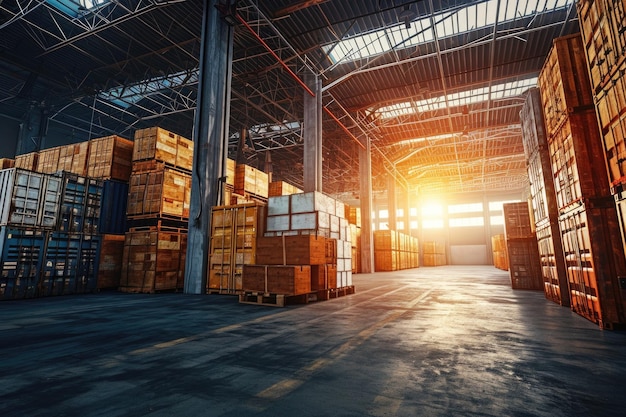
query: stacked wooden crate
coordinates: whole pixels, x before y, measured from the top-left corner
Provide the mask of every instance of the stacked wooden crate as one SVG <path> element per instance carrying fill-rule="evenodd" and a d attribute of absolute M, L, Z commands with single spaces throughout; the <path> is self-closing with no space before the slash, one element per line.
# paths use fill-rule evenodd
<path fill-rule="evenodd" d="M 492 249 L 493 261 L 495 267 L 502 270 L 508 271 L 509 268 L 506 247 L 506 243 L 505 239 L 504 234 L 499 234 L 492 236 L 491 241 L 492 245 Z"/>
<path fill-rule="evenodd" d="M 37 167 L 39 152 L 31 152 L 26 154 L 16 155 L 15 160 L 14 167 L 28 170 L 35 171 Z"/>
<path fill-rule="evenodd" d="M 612 195 L 607 172 L 607 162 L 616 148 L 613 139 L 604 144 L 594 105 L 594 93 L 589 79 L 593 80 L 596 100 L 600 100 L 596 84 L 602 84 L 608 75 L 599 75 L 592 70 L 589 77 L 588 60 L 592 49 L 590 36 L 596 41 L 603 37 L 610 17 L 602 2 L 594 2 L 595 11 L 587 13 L 588 4 L 580 4 L 582 33 L 589 33 L 589 28 L 593 35 L 585 35 L 585 42 L 579 34 L 557 39 L 539 76 L 539 83 L 550 152 L 557 204 L 559 209 L 559 221 L 570 293 L 571 309 L 605 329 L 626 324 L 626 291 L 620 280 L 626 272 L 626 262 L 615 202 Z M 600 43 L 594 43 L 594 51 L 602 50 L 602 56 L 608 58 L 608 49 L 597 49 Z M 607 61 L 597 60 L 597 53 L 592 61 L 602 66 Z M 604 16 L 594 23 L 593 15 Z M 601 71 L 612 71 L 609 67 Z"/>
<path fill-rule="evenodd" d="M 393 271 L 410 268 L 417 268 L 419 265 L 419 248 L 417 238 L 405 234 L 394 230 L 378 230 L 373 232 L 374 240 L 374 262 L 376 271 Z"/>
<path fill-rule="evenodd" d="M 283 181 L 273 181 L 269 183 L 268 194 L 269 197 L 290 195 L 304 192 L 297 187 Z"/>
<path fill-rule="evenodd" d="M 153 293 L 158 291 L 175 290 L 183 287 L 184 269 L 184 259 L 186 250 L 193 155 L 193 142 L 179 135 L 157 127 L 136 130 L 132 158 L 132 170 L 129 181 L 127 212 L 129 230 L 125 235 L 121 276 L 119 290 L 125 292 Z"/>
<path fill-rule="evenodd" d="M 260 275 L 263 268 L 263 283 L 265 286 L 265 267 L 267 267 L 267 293 L 284 291 L 281 295 L 295 295 L 313 292 L 327 296 L 329 291 L 345 288 L 352 288 L 352 259 L 350 227 L 345 217 L 345 204 L 319 192 L 311 192 L 280 196 L 273 196 L 268 199 L 265 236 L 257 242 L 257 265 L 253 267 L 244 266 L 243 285 L 245 291 L 265 291 L 265 287 L 259 289 Z M 269 272 L 281 270 L 280 275 L 284 275 L 289 282 L 286 286 L 275 286 Z"/>
<path fill-rule="evenodd" d="M 261 203 L 266 203 L 269 196 L 269 175 L 261 170 L 245 164 L 236 164 L 235 168 L 234 185 L 230 203 L 234 205 L 239 204 L 252 203 L 256 202 Z"/>
<path fill-rule="evenodd" d="M 265 206 L 255 203 L 250 203 L 239 205 L 212 207 L 211 234 L 209 265 L 209 275 L 207 285 L 208 293 L 231 294 L 237 294 L 243 291 L 242 276 L 244 265 L 251 265 L 256 263 L 257 239 L 262 236 L 265 211 Z"/>
<path fill-rule="evenodd" d="M 427 241 L 422 243 L 423 251 L 423 266 L 442 266 L 447 264 L 445 246 L 446 245 L 442 243 L 437 241 Z"/>
<path fill-rule="evenodd" d="M 224 180 L 222 184 L 222 190 L 221 199 L 218 203 L 218 205 L 230 205 L 234 203 L 232 203 L 234 190 L 235 178 L 235 172 L 236 162 L 228 157 L 226 160 L 225 172 L 225 176 Z"/>
<path fill-rule="evenodd" d="M 503 205 L 504 225 L 504 234 L 512 289 L 543 290 L 543 281 L 540 264 L 536 237 L 533 229 L 528 201 L 518 203 L 507 203 Z"/>
<path fill-rule="evenodd" d="M 543 281 L 543 288 L 546 298 L 564 306 L 570 306 L 570 299 L 561 234 L 559 227 L 559 208 L 557 204 L 553 178 L 552 165 L 548 148 L 548 139 L 544 121 L 540 92 L 537 88 L 533 88 L 528 91 L 525 103 L 520 114 L 522 129 L 522 137 L 527 165 L 530 187 L 530 195 Z"/>

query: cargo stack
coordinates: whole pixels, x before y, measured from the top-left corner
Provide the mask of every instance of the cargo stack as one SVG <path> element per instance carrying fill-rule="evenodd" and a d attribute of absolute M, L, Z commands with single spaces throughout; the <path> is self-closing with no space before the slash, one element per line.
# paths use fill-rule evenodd
<path fill-rule="evenodd" d="M 221 201 L 218 202 L 218 205 L 223 205 L 225 206 L 233 204 L 231 201 L 233 198 L 235 179 L 235 172 L 236 162 L 228 157 L 226 160 L 226 173 L 223 183 L 222 181 Z"/>
<path fill-rule="evenodd" d="M 494 266 L 499 269 L 507 271 L 509 270 L 508 261 L 506 247 L 506 242 L 504 234 L 499 234 L 492 236 L 491 240 L 492 246 L 492 253 Z"/>
<path fill-rule="evenodd" d="M 417 238 L 392 230 L 378 230 L 373 232 L 374 242 L 374 255 L 375 271 L 393 271 L 410 268 L 415 268 L 419 267 L 419 248 Z"/>
<path fill-rule="evenodd" d="M 158 127 L 136 130 L 132 158 L 132 172 L 130 176 L 127 209 L 129 231 L 125 235 L 122 270 L 119 290 L 125 292 L 150 293 L 182 289 L 184 276 L 184 260 L 186 253 L 193 156 L 193 141 Z"/>
<path fill-rule="evenodd" d="M 232 205 L 251 203 L 267 204 L 269 193 L 269 175 L 261 170 L 245 164 L 235 164 L 234 187 L 230 203 Z"/>
<path fill-rule="evenodd" d="M 603 328 L 612 328 L 626 323 L 626 289 L 620 287 L 620 279 L 626 272 L 623 244 L 615 204 L 607 177 L 607 163 L 603 143 L 597 121 L 587 64 L 585 60 L 585 50 L 589 53 L 589 44 L 585 45 L 580 34 L 556 39 L 539 78 L 539 83 L 550 152 L 557 204 L 559 209 L 559 222 L 566 265 L 572 310 Z M 605 79 L 592 74 L 591 79 Z"/>
<path fill-rule="evenodd" d="M 536 236 L 533 227 L 528 202 L 522 202 L 518 203 L 509 203 L 503 204 L 504 226 L 505 232 L 504 234 L 512 289 L 543 290 L 543 283 Z"/>
<path fill-rule="evenodd" d="M 548 148 L 548 141 L 539 89 L 533 88 L 528 91 L 525 103 L 520 114 L 522 129 L 522 137 L 527 165 L 530 187 L 530 195 L 543 281 L 543 288 L 546 298 L 564 306 L 570 306 L 570 299 L 561 234 L 559 227 L 559 209 L 557 204 L 553 178 L 552 165 Z"/>
<path fill-rule="evenodd" d="M 240 294 L 243 290 L 242 277 L 244 265 L 256 264 L 257 239 L 263 236 L 263 226 L 265 214 L 265 207 L 257 202 L 238 205 L 212 207 L 210 254 L 209 259 L 209 275 L 207 285 L 207 292 L 221 294 Z"/>
<path fill-rule="evenodd" d="M 348 221 L 351 237 L 352 269 L 352 274 L 360 273 L 362 272 L 361 267 L 361 212 L 360 207 L 353 207 L 345 204 L 345 216 Z"/>
<path fill-rule="evenodd" d="M 443 243 L 435 241 L 428 241 L 423 243 L 423 266 L 442 266 L 447 264 L 446 257 L 445 245 Z"/>
<path fill-rule="evenodd" d="M 53 174 L 39 173 L 18 168 L 0 171 L 3 193 L 0 202 L 2 208 L 0 241 L 2 280 L 0 284 L 1 299 L 24 298 L 92 292 L 97 289 L 98 264 L 101 238 L 98 232 L 103 186 L 103 181 L 63 171 Z"/>
<path fill-rule="evenodd" d="M 126 214 L 128 194 L 128 183 L 131 173 L 132 163 L 133 141 L 114 135 L 89 140 L 89 155 L 87 160 L 86 175 L 91 178 L 103 179 L 102 204 L 101 213 L 98 224 L 98 228 L 101 238 L 98 274 L 98 289 L 116 290 L 119 286 L 122 267 L 124 240 L 127 229 Z"/>
<path fill-rule="evenodd" d="M 14 159 L 6 158 L 0 158 L 0 170 L 2 170 L 15 167 L 15 161 Z"/>
<path fill-rule="evenodd" d="M 240 296 L 240 302 L 248 302 L 251 298 L 273 296 L 274 301 L 285 297 L 302 296 L 313 294 L 318 298 L 326 299 L 341 291 L 348 293 L 354 292 L 352 281 L 351 233 L 346 217 L 344 204 L 319 192 L 311 192 L 282 196 L 269 197 L 267 208 L 266 232 L 257 242 L 256 265 L 252 266 L 245 265 L 243 271 L 243 284 L 244 294 Z"/>

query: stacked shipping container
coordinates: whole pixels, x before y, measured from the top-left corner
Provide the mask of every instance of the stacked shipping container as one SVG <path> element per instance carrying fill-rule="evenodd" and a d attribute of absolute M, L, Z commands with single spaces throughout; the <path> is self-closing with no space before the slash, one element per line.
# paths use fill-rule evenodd
<path fill-rule="evenodd" d="M 520 203 L 507 203 L 503 205 L 504 223 L 504 227 L 505 231 L 504 235 L 507 255 L 508 267 L 511 280 L 512 289 L 543 290 L 543 282 L 535 233 L 532 226 L 529 206 L 527 202 Z"/>
<path fill-rule="evenodd" d="M 616 148 L 612 145 L 603 147 L 594 104 L 594 93 L 597 101 L 598 89 L 590 85 L 590 78 L 597 84 L 608 78 L 603 74 L 613 66 L 609 60 L 606 67 L 609 52 L 605 44 L 609 18 L 605 17 L 594 21 L 594 16 L 604 16 L 604 7 L 608 3 L 594 2 L 580 2 L 579 8 L 583 33 L 591 31 L 593 35 L 586 34 L 584 43 L 579 34 L 557 39 L 540 74 L 539 81 L 548 141 L 559 219 L 572 310 L 605 328 L 609 328 L 626 323 L 624 295 L 618 280 L 626 271 L 622 239 L 618 233 L 619 225 L 607 175 L 606 160 Z M 591 68 L 591 78 L 588 65 L 584 62 L 585 51 L 598 68 Z"/>
<path fill-rule="evenodd" d="M 564 306 L 570 306 L 569 290 L 565 266 L 561 236 L 558 219 L 559 215 L 552 172 L 552 166 L 548 149 L 548 140 L 544 120 L 540 92 L 536 87 L 528 91 L 525 103 L 520 114 L 522 129 L 522 137 L 527 165 L 530 187 L 530 195 L 542 274 L 543 280 L 543 288 L 546 298 Z"/>

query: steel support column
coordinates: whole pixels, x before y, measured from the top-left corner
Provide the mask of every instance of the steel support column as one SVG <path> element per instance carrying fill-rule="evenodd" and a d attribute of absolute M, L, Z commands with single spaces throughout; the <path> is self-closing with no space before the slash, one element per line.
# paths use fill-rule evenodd
<path fill-rule="evenodd" d="M 363 273 L 370 273 L 374 272 L 373 257 L 372 209 L 372 178 L 371 155 L 371 143 L 368 137 L 365 148 L 359 148 L 359 165 L 360 187 L 361 228 L 361 269 Z"/>
<path fill-rule="evenodd" d="M 217 6 L 229 10 L 231 1 L 204 0 L 197 106 L 194 122 L 194 155 L 187 252 L 185 268 L 184 290 L 185 294 L 201 294 L 205 292 L 208 270 L 211 221 L 211 207 L 217 204 L 221 188 L 219 182 L 225 171 L 225 153 L 228 129 L 233 39 L 234 28 L 226 22 Z"/>
<path fill-rule="evenodd" d="M 395 175 L 391 174 L 387 174 L 387 197 L 388 219 L 388 230 L 397 230 L 397 199 L 396 184 Z"/>
<path fill-rule="evenodd" d="M 304 121 L 303 125 L 304 135 L 304 192 L 322 191 L 322 135 L 321 130 L 322 112 L 321 89 L 321 81 L 318 76 L 310 74 L 305 74 L 305 82 L 310 90 L 317 92 L 315 96 L 311 96 L 308 92 L 304 92 Z"/>

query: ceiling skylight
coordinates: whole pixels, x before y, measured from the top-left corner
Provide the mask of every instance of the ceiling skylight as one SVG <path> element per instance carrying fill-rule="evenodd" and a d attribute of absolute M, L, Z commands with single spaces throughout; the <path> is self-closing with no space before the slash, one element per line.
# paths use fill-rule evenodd
<path fill-rule="evenodd" d="M 90 11 L 98 7 L 110 2 L 112 0 L 44 0 L 49 4 L 58 10 L 68 15 L 73 17 L 77 17 L 81 16 Z"/>
<path fill-rule="evenodd" d="M 113 88 L 107 91 L 100 93 L 99 97 L 105 99 L 122 107 L 127 108 L 152 94 L 182 86 L 197 83 L 198 79 L 198 72 L 195 70 L 190 72 L 186 71 L 154 78 L 137 83 Z"/>
<path fill-rule="evenodd" d="M 483 102 L 489 100 L 489 86 L 450 94 L 429 99 L 417 101 L 409 101 L 382 107 L 373 111 L 379 118 L 386 119 L 398 117 L 412 114 L 438 110 L 445 108 L 446 102 L 451 107 L 461 106 Z M 491 86 L 491 100 L 496 100 L 519 96 L 529 88 L 537 85 L 537 77 L 532 77 L 527 79 L 497 84 Z"/>
<path fill-rule="evenodd" d="M 441 39 L 494 25 L 496 22 L 503 23 L 566 7 L 575 0 L 533 0 L 523 1 L 487 0 L 470 4 L 464 7 L 455 8 L 433 16 L 436 29 L 437 38 Z M 322 47 L 333 63 L 363 59 L 394 50 L 402 49 L 433 41 L 435 39 L 430 17 L 425 17 L 411 22 L 408 29 L 403 22 L 371 32 L 360 34 Z M 500 9 L 498 15 L 498 2 L 500 2 Z"/>

